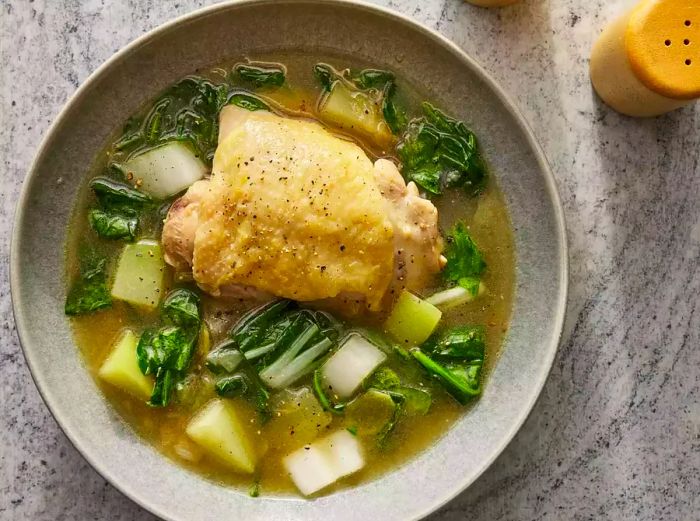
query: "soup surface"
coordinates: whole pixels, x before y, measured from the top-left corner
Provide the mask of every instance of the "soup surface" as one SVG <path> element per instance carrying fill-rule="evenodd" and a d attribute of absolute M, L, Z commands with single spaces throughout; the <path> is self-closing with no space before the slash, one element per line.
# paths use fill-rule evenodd
<path fill-rule="evenodd" d="M 71 317 L 77 344 L 95 380 L 122 418 L 159 451 L 186 467 L 217 482 L 243 488 L 252 495 L 290 493 L 313 496 L 367 481 L 409 460 L 445 433 L 478 399 L 507 331 L 513 296 L 515 255 L 508 212 L 493 176 L 488 176 L 473 135 L 464 125 L 434 108 L 440 103 L 385 71 L 339 57 L 289 54 L 228 63 L 176 84 L 128 121 L 97 160 L 80 193 L 67 249 L 68 313 Z M 414 194 L 400 181 L 398 203 L 389 199 L 377 165 L 417 186 Z M 303 195 L 293 194 L 291 184 L 295 175 L 300 184 Z M 312 267 L 313 255 L 323 256 L 325 264 Z M 351 158 L 340 168 L 333 154 Z M 314 250 L 306 258 L 301 244 Z M 279 236 L 286 241 L 267 248 Z M 346 222 L 340 231 L 328 227 Z M 340 242 L 329 248 L 329 236 Z"/>

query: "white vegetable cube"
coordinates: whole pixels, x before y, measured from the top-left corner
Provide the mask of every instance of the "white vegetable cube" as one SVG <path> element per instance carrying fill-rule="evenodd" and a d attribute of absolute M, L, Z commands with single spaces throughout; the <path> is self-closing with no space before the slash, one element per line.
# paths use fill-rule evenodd
<path fill-rule="evenodd" d="M 361 446 L 357 438 L 345 430 L 341 430 L 329 436 L 297 450 L 284 458 L 283 463 L 298 489 L 305 495 L 310 495 L 328 486 L 343 477 L 358 471 L 364 467 L 364 459 Z"/>
<path fill-rule="evenodd" d="M 114 348 L 103 363 L 98 372 L 100 378 L 138 398 L 148 400 L 151 395 L 154 383 L 153 378 L 143 374 L 138 366 L 136 350 L 138 343 L 138 338 L 132 330 L 125 330 L 115 344 Z"/>
<path fill-rule="evenodd" d="M 185 144 L 178 142 L 172 142 L 138 155 L 124 164 L 126 171 L 133 174 L 134 178 L 141 183 L 140 188 L 145 192 L 157 199 L 164 199 L 182 191 L 204 176 L 207 171 L 206 167 Z"/>
<path fill-rule="evenodd" d="M 257 462 L 257 456 L 245 426 L 245 419 L 238 409 L 236 402 L 229 402 L 219 399 L 215 399 L 208 404 L 191 420 L 186 429 L 186 434 L 208 454 L 234 470 L 244 473 L 253 473 Z"/>
<path fill-rule="evenodd" d="M 152 309 L 157 307 L 162 296 L 164 288 L 165 265 L 160 245 L 156 241 L 148 240 L 143 240 L 133 244 L 128 244 L 123 250 L 119 259 L 111 294 L 114 299 L 125 301 L 136 306 Z"/>
<path fill-rule="evenodd" d="M 356 437 L 346 430 L 341 430 L 317 442 L 319 449 L 326 454 L 332 466 L 335 470 L 339 478 L 349 475 L 363 468 L 364 464 L 364 460 L 360 444 Z"/>
<path fill-rule="evenodd" d="M 385 329 L 397 340 L 409 346 L 420 345 L 430 336 L 441 319 L 442 313 L 437 307 L 429 302 L 418 297 L 407 291 L 403 290 L 385 323 Z"/>
<path fill-rule="evenodd" d="M 344 399 L 352 396 L 366 378 L 373 373 L 378 366 L 386 360 L 386 355 L 379 349 L 359 334 L 350 334 L 342 345 L 328 360 L 323 366 L 321 372 L 324 380 L 334 395 Z"/>
<path fill-rule="evenodd" d="M 336 481 L 336 473 L 326 455 L 317 448 L 312 445 L 297 450 L 284 458 L 284 464 L 291 477 L 295 484 L 302 494 L 306 495 L 310 495 L 322 489 Z"/>

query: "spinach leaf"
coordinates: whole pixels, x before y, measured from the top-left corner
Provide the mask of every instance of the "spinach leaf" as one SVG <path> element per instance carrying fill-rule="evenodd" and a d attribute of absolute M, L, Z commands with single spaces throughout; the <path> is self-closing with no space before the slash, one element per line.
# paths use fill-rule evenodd
<path fill-rule="evenodd" d="M 482 326 L 465 325 L 455 327 L 443 332 L 435 334 L 429 338 L 421 348 L 424 351 L 432 355 L 445 358 L 468 360 L 483 360 L 485 355 L 485 328 Z"/>
<path fill-rule="evenodd" d="M 225 398 L 243 397 L 251 401 L 264 422 L 269 419 L 271 412 L 269 404 L 270 395 L 261 382 L 259 378 L 252 368 L 248 367 L 234 374 L 225 376 L 218 379 L 215 385 L 215 390 L 218 395 Z"/>
<path fill-rule="evenodd" d="M 108 239 L 125 239 L 129 241 L 135 240 L 138 227 L 138 219 L 137 215 L 130 213 L 106 212 L 99 209 L 94 209 L 89 212 L 88 217 L 90 225 L 100 237 Z"/>
<path fill-rule="evenodd" d="M 251 111 L 264 110 L 269 111 L 270 109 L 266 103 L 259 98 L 251 94 L 240 92 L 234 94 L 228 99 L 228 104 L 232 104 L 244 109 Z"/>
<path fill-rule="evenodd" d="M 172 291 L 165 298 L 162 305 L 162 313 L 165 319 L 178 326 L 185 327 L 193 326 L 198 329 L 201 320 L 200 299 L 198 295 L 189 289 L 180 288 Z"/>
<path fill-rule="evenodd" d="M 249 384 L 247 396 L 252 400 L 254 406 L 260 415 L 263 422 L 267 421 L 271 415 L 271 411 L 269 403 L 270 394 L 264 386 L 256 373 L 251 369 L 249 369 L 248 380 Z"/>
<path fill-rule="evenodd" d="M 395 77 L 393 73 L 389 71 L 376 69 L 364 69 L 352 78 L 354 82 L 360 89 L 379 88 L 384 87 L 386 84 L 394 82 Z"/>
<path fill-rule="evenodd" d="M 459 326 L 433 336 L 419 348 L 412 349 L 411 353 L 418 362 L 435 378 L 462 404 L 481 394 L 481 378 L 485 354 L 485 329 L 481 326 Z"/>
<path fill-rule="evenodd" d="M 440 167 L 435 164 L 425 164 L 427 165 L 422 165 L 411 172 L 410 176 L 410 180 L 414 182 L 430 193 L 438 195 L 442 192 L 440 181 Z"/>
<path fill-rule="evenodd" d="M 127 184 L 116 181 L 107 177 L 98 176 L 89 183 L 98 200 L 99 208 L 90 210 L 88 217 L 91 227 L 100 237 L 111 240 L 122 239 L 129 241 L 135 240 L 138 229 L 140 211 L 151 203 L 151 197 L 133 188 Z M 119 170 L 118 165 L 112 164 L 107 170 Z"/>
<path fill-rule="evenodd" d="M 162 319 L 167 323 L 172 324 L 181 330 L 184 336 L 184 342 L 180 345 L 175 359 L 171 367 L 175 370 L 181 372 L 187 369 L 192 359 L 199 335 L 201 323 L 201 312 L 199 295 L 188 289 L 180 288 L 172 291 L 165 297 L 161 310 Z"/>
<path fill-rule="evenodd" d="M 439 165 L 433 158 L 440 140 L 440 134 L 432 125 L 428 124 L 422 119 L 415 119 L 411 121 L 396 148 L 397 153 L 403 164 L 404 170 L 404 175 L 410 174 L 414 171 L 420 168 L 435 169 L 434 175 L 438 178 L 435 185 L 439 187 L 439 182 L 440 169 Z"/>
<path fill-rule="evenodd" d="M 165 91 L 154 103 L 149 111 L 144 117 L 132 118 L 126 125 L 122 136 L 115 145 L 115 149 L 131 154 L 143 151 L 174 140 L 187 142 L 204 162 L 211 165 L 218 138 L 218 115 L 221 108 L 226 104 L 229 94 L 229 86 L 222 84 L 215 84 L 203 78 L 192 76 L 182 80 Z"/>
<path fill-rule="evenodd" d="M 154 407 L 164 407 L 169 404 L 172 391 L 174 387 L 175 373 L 171 369 L 163 368 L 159 368 L 156 374 L 154 388 L 148 404 Z"/>
<path fill-rule="evenodd" d="M 467 290 L 472 297 L 476 297 L 479 293 L 480 287 L 480 278 L 473 276 L 469 276 L 458 279 L 457 284 Z"/>
<path fill-rule="evenodd" d="M 173 367 L 176 371 L 183 372 L 188 368 L 190 364 L 197 346 L 198 336 L 198 329 L 190 329 L 188 330 L 184 330 L 185 342 L 181 344 L 174 362 Z"/>
<path fill-rule="evenodd" d="M 396 89 L 395 82 L 391 81 L 384 86 L 382 105 L 382 111 L 384 118 L 392 133 L 398 134 L 406 127 L 407 121 L 407 117 L 405 111 L 399 108 L 394 100 Z"/>
<path fill-rule="evenodd" d="M 443 271 L 443 276 L 448 282 L 458 283 L 475 294 L 478 293 L 478 281 L 486 266 L 483 256 L 467 231 L 466 227 L 463 222 L 458 222 L 447 236 L 447 245 L 444 254 L 447 260 L 447 263 Z"/>
<path fill-rule="evenodd" d="M 332 87 L 333 83 L 339 79 L 339 75 L 331 66 L 324 63 L 318 63 L 313 67 L 313 71 L 314 75 L 321 84 L 326 91 L 330 91 Z"/>
<path fill-rule="evenodd" d="M 107 177 L 99 176 L 92 179 L 89 186 L 94 192 L 103 207 L 109 209 L 124 209 L 135 210 L 144 207 L 152 202 L 151 197 L 127 184 L 116 181 Z"/>
<path fill-rule="evenodd" d="M 248 374 L 243 370 L 238 373 L 220 378 L 216 383 L 215 388 L 217 394 L 225 398 L 244 397 L 252 401 L 258 411 L 265 419 L 270 413 L 268 402 L 270 396 L 268 392 L 262 385 L 257 376 Z"/>
<path fill-rule="evenodd" d="M 471 195 L 478 194 L 484 187 L 487 177 L 486 168 L 478 148 L 476 137 L 462 122 L 450 117 L 426 101 L 422 105 L 424 116 L 410 122 L 396 149 L 397 153 L 403 164 L 402 173 L 407 180 L 412 180 L 431 193 L 440 194 L 445 188 L 460 187 L 464 189 Z"/>
<path fill-rule="evenodd" d="M 250 386 L 249 378 L 244 373 L 239 373 L 230 376 L 226 376 L 218 380 L 215 385 L 215 389 L 218 395 L 228 398 L 243 396 L 247 393 Z"/>
<path fill-rule="evenodd" d="M 238 64 L 234 66 L 234 72 L 238 75 L 241 80 L 251 83 L 255 87 L 278 87 L 284 84 L 285 80 L 285 70 L 283 66 L 276 64 L 263 65 L 258 65 Z"/>
<path fill-rule="evenodd" d="M 187 336 L 183 330 L 176 326 L 168 326 L 157 330 L 153 329 L 149 329 L 144 331 L 141 336 L 137 348 L 137 358 L 139 367 L 144 375 L 153 374 L 157 373 L 159 369 L 164 368 L 175 369 L 178 362 L 179 355 L 188 342 Z"/>
<path fill-rule="evenodd" d="M 148 329 L 143 332 L 137 346 L 137 361 L 142 374 L 155 374 L 155 383 L 149 405 L 161 407 L 168 406 L 174 385 L 183 377 L 191 362 L 197 345 L 201 323 L 200 298 L 191 290 L 179 288 L 174 290 L 167 295 L 161 308 L 161 320 L 167 324 L 157 329 Z"/>
<path fill-rule="evenodd" d="M 441 362 L 429 356 L 419 348 L 415 348 L 410 351 L 414 357 L 427 371 L 431 375 L 443 384 L 447 391 L 461 403 L 466 404 L 473 398 L 481 394 L 481 375 L 483 364 L 483 360 L 474 360 L 459 362 Z"/>
<path fill-rule="evenodd" d="M 107 286 L 106 263 L 106 258 L 99 256 L 93 252 L 87 251 L 82 255 L 79 275 L 72 285 L 67 297 L 64 309 L 65 314 L 73 316 L 90 313 L 105 308 L 111 307 L 112 303 L 110 292 Z"/>

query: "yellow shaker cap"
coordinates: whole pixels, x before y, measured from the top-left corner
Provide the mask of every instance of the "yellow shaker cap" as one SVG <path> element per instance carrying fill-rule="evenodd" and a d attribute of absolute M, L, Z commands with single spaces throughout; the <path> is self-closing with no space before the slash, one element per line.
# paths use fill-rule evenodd
<path fill-rule="evenodd" d="M 666 97 L 678 99 L 691 99 L 700 97 L 700 0 L 642 0 L 632 12 L 627 27 L 625 37 L 626 51 L 634 73 L 648 88 Z"/>

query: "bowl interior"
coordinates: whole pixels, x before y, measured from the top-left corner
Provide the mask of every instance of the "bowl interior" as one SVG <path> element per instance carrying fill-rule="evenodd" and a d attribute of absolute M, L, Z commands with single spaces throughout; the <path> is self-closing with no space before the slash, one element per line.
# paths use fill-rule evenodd
<path fill-rule="evenodd" d="M 123 492 L 153 512 L 167 519 L 327 520 L 330 511 L 335 519 L 412 519 L 427 514 L 472 482 L 505 447 L 529 413 L 548 374 L 559 341 L 566 296 L 567 262 L 562 213 L 551 174 L 525 123 L 502 93 L 477 65 L 439 36 L 403 18 L 376 8 L 352 2 L 300 1 L 253 1 L 219 5 L 194 13 L 162 27 L 131 44 L 98 70 L 80 89 L 50 129 L 26 181 L 15 224 L 11 262 L 13 300 L 18 330 L 32 372 L 42 395 L 65 432 L 92 465 Z M 435 445 L 404 466 L 378 480 L 313 501 L 290 498 L 253 498 L 203 479 L 173 464 L 139 439 L 117 417 L 84 368 L 63 311 L 65 293 L 64 256 L 68 222 L 81 180 L 115 128 L 149 99 L 182 76 L 241 56 L 300 49 L 310 53 L 350 55 L 392 70 L 427 93 L 433 100 L 464 120 L 480 136 L 483 151 L 506 196 L 515 232 L 517 256 L 517 289 L 510 332 L 500 358 L 477 405 Z"/>

